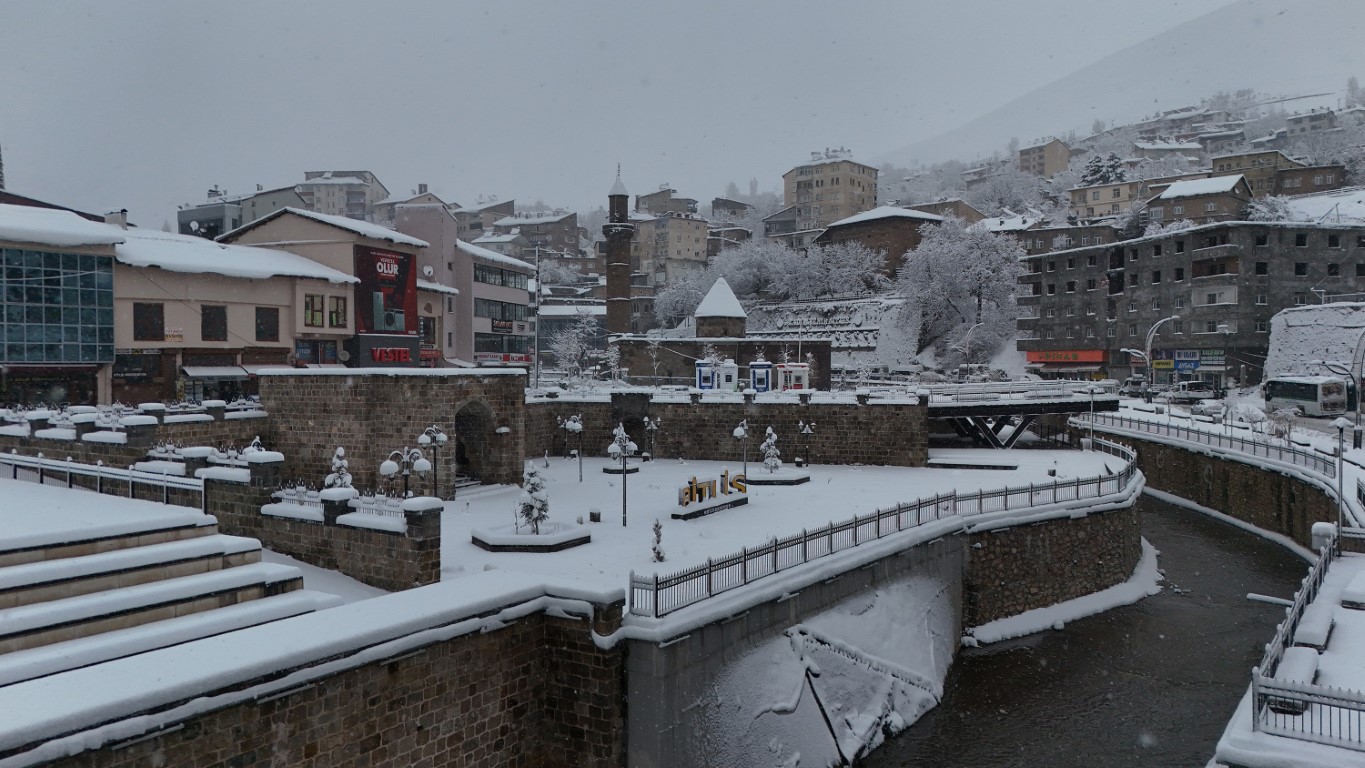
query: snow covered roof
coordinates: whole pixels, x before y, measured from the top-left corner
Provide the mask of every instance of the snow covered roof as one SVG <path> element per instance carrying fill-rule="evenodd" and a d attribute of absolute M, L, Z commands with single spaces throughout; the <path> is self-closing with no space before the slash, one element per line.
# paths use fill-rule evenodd
<path fill-rule="evenodd" d="M 694 317 L 718 317 L 747 318 L 747 314 L 727 282 L 724 278 L 718 278 L 694 312 Z"/>
<path fill-rule="evenodd" d="M 1174 182 L 1155 198 L 1165 200 L 1196 196 L 1231 192 L 1244 177 L 1239 174 L 1228 176 L 1222 176 Z"/>
<path fill-rule="evenodd" d="M 292 214 L 347 231 L 372 239 L 383 240 L 399 244 L 421 247 L 429 247 L 427 242 L 398 232 L 383 226 L 347 217 L 319 213 L 299 208 L 285 207 L 263 217 L 224 234 L 219 237 L 218 241 L 228 241 L 238 234 L 261 225 L 283 215 Z"/>
<path fill-rule="evenodd" d="M 1296 217 L 1306 220 L 1321 220 L 1325 225 L 1337 222 L 1348 223 L 1358 223 L 1365 222 L 1365 187 L 1358 186 L 1349 188 L 1286 198 L 1285 202 Z"/>
<path fill-rule="evenodd" d="M 308 179 L 300 183 L 300 186 L 332 184 L 357 185 L 367 185 L 368 183 L 364 178 L 353 176 L 320 176 L 312 179 Z"/>
<path fill-rule="evenodd" d="M 221 243 L 199 237 L 131 227 L 128 231 L 115 230 L 126 236 L 126 241 L 114 247 L 117 262 L 136 267 L 157 267 L 173 272 L 223 275 L 230 277 L 257 279 L 285 276 L 320 279 L 335 283 L 354 283 L 359 281 L 354 276 L 292 253 L 267 248 Z"/>
<path fill-rule="evenodd" d="M 515 231 L 506 234 L 488 233 L 483 235 L 472 242 L 476 243 L 505 243 L 510 242 L 522 236 L 519 232 Z"/>
<path fill-rule="evenodd" d="M 1134 147 L 1139 150 L 1172 151 L 1188 151 L 1197 153 L 1202 151 L 1203 147 L 1197 143 L 1183 142 L 1169 142 L 1156 141 L 1152 142 L 1134 142 Z"/>
<path fill-rule="evenodd" d="M 934 222 L 941 222 L 943 217 L 925 212 L 892 206 L 881 206 L 831 223 L 828 228 L 850 225 L 874 220 L 890 218 L 903 218 Z"/>
<path fill-rule="evenodd" d="M 525 261 L 490 250 L 462 240 L 457 240 L 457 247 L 469 254 L 501 265 L 518 268 L 529 273 L 534 272 L 534 267 Z"/>
<path fill-rule="evenodd" d="M 587 314 L 596 317 L 605 317 L 607 312 L 604 304 L 594 304 L 590 305 L 544 305 L 538 308 L 537 315 L 544 317 L 573 317 L 579 314 Z"/>
<path fill-rule="evenodd" d="M 628 192 L 620 178 L 619 173 L 614 183 L 609 192 L 609 196 L 628 196 Z"/>
<path fill-rule="evenodd" d="M 420 278 L 416 280 L 416 289 L 458 296 L 459 292 L 456 288 Z"/>
<path fill-rule="evenodd" d="M 90 221 L 67 210 L 0 204 L 0 240 L 34 243 L 60 247 L 71 247 L 95 245 L 111 245 L 124 242 L 126 233 L 123 229 L 111 225 Z"/>
<path fill-rule="evenodd" d="M 502 218 L 494 222 L 494 226 L 519 226 L 552 223 L 561 221 L 573 215 L 573 212 L 562 212 L 558 213 L 551 213 L 532 216 L 511 216 Z"/>
<path fill-rule="evenodd" d="M 454 212 L 459 213 L 477 213 L 496 206 L 503 205 L 510 202 L 514 202 L 514 200 L 492 200 L 490 201 L 460 207 L 455 209 Z"/>
<path fill-rule="evenodd" d="M 1010 216 L 998 216 L 985 218 L 973 225 L 982 227 L 991 232 L 1002 232 L 1021 231 L 1031 229 L 1044 221 L 1044 217 L 1039 213 L 1033 211 L 1034 215 L 1015 214 L 1009 210 Z"/>

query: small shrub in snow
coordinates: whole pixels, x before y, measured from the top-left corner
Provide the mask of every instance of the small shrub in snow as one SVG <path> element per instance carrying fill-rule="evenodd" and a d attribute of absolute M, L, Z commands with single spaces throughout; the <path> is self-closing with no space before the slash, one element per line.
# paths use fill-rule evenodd
<path fill-rule="evenodd" d="M 652 560 L 655 562 L 663 562 L 666 558 L 661 544 L 662 536 L 662 524 L 657 518 L 653 524 Z"/>
<path fill-rule="evenodd" d="M 533 463 L 527 462 L 524 476 L 523 491 L 519 499 L 518 514 L 521 522 L 530 527 L 532 535 L 538 535 L 540 524 L 548 519 L 549 503 L 545 480 Z"/>
<path fill-rule="evenodd" d="M 761 445 L 761 449 L 764 457 L 763 465 L 770 473 L 774 473 L 782 468 L 781 452 L 777 447 L 777 436 L 771 426 L 767 427 L 765 439 Z"/>
<path fill-rule="evenodd" d="M 348 463 L 344 447 L 337 446 L 331 461 L 331 471 L 324 479 L 324 488 L 337 488 L 352 487 L 352 478 L 348 470 Z"/>

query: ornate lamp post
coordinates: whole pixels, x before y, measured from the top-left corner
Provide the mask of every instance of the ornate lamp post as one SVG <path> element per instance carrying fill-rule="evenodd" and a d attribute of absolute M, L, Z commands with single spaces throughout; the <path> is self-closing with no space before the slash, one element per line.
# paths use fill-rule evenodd
<path fill-rule="evenodd" d="M 622 493 L 622 524 L 624 528 L 627 524 L 627 457 L 635 453 L 638 448 L 625 431 L 623 425 L 618 423 L 618 427 L 613 431 L 614 437 L 613 442 L 608 445 L 607 449 L 610 456 L 614 459 L 619 457 L 621 461 Z"/>
<path fill-rule="evenodd" d="M 420 449 L 403 447 L 403 449 L 392 451 L 389 456 L 379 467 L 380 474 L 389 479 L 401 471 L 404 487 L 403 498 L 411 498 L 410 481 L 410 475 L 414 472 L 423 477 L 433 466 L 424 456 Z"/>
<path fill-rule="evenodd" d="M 647 435 L 648 454 L 651 459 L 654 459 L 656 434 L 660 426 L 660 419 L 652 419 L 646 415 L 643 420 L 644 427 Z"/>
<path fill-rule="evenodd" d="M 807 423 L 802 420 L 798 422 L 798 433 L 802 436 L 803 444 L 803 460 L 806 466 L 811 465 L 811 459 L 809 451 L 809 446 L 810 436 L 814 433 L 816 424 L 813 422 Z"/>
<path fill-rule="evenodd" d="M 566 459 L 569 454 L 569 438 L 570 434 L 576 434 L 578 439 L 577 457 L 578 459 L 579 481 L 582 482 L 582 449 L 583 429 L 582 414 L 576 414 L 567 418 L 557 417 L 559 426 L 565 433 L 565 443 Z"/>
<path fill-rule="evenodd" d="M 1337 470 L 1338 512 L 1338 520 L 1337 527 L 1339 536 L 1344 526 L 1344 511 L 1345 503 L 1343 494 L 1344 456 L 1344 433 L 1346 429 L 1353 428 L 1353 423 L 1343 416 L 1334 420 L 1331 424 L 1338 432 Z"/>
<path fill-rule="evenodd" d="M 747 428 L 747 419 L 741 421 L 732 433 L 735 438 L 740 441 L 742 445 L 743 467 L 743 474 L 747 479 L 747 439 L 748 435 Z"/>
<path fill-rule="evenodd" d="M 441 495 L 439 485 L 439 450 L 448 442 L 448 436 L 438 426 L 433 424 L 424 430 L 417 438 L 418 445 L 422 448 L 430 446 L 433 453 L 432 469 L 433 473 L 433 496 L 440 498 L 446 498 Z"/>

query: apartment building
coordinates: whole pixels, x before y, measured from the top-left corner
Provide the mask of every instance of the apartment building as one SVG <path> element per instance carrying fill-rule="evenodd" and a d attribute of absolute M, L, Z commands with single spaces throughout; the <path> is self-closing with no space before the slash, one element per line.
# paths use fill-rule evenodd
<path fill-rule="evenodd" d="M 1298 135 L 1335 129 L 1337 125 L 1337 117 L 1334 111 L 1330 109 L 1315 109 L 1305 113 L 1293 115 L 1286 118 L 1288 132 L 1292 135 Z"/>
<path fill-rule="evenodd" d="M 1203 152 L 1203 148 L 1199 143 L 1166 140 L 1134 141 L 1134 155 L 1137 157 L 1156 160 L 1169 159 L 1190 164 L 1196 164 Z"/>
<path fill-rule="evenodd" d="M 457 248 L 471 263 L 472 320 L 469 334 L 472 339 L 472 361 L 481 366 L 530 366 L 533 362 L 534 318 L 532 314 L 529 286 L 536 269 L 524 261 L 461 241 Z"/>
<path fill-rule="evenodd" d="M 1221 386 L 1228 380 L 1252 384 L 1260 380 L 1268 342 L 1270 317 L 1288 307 L 1317 302 L 1319 293 L 1345 293 L 1365 290 L 1365 226 L 1324 226 L 1233 221 L 1217 223 L 1121 242 L 1029 256 L 1019 292 L 1019 347 L 1033 370 L 1048 376 L 1121 378 L 1146 371 L 1141 357 L 1122 350 L 1142 350 L 1150 327 L 1164 318 L 1180 316 L 1161 325 L 1153 345 L 1153 365 L 1158 383 L 1196 377 Z"/>
<path fill-rule="evenodd" d="M 732 221 L 746 216 L 752 206 L 746 203 L 722 197 L 716 197 L 712 199 L 711 208 L 712 216 L 727 218 Z"/>
<path fill-rule="evenodd" d="M 822 229 L 835 221 L 877 207 L 877 168 L 854 161 L 850 150 L 842 148 L 812 153 L 810 162 L 795 167 L 783 175 L 784 185 L 784 205 L 796 207 L 796 231 Z"/>
<path fill-rule="evenodd" d="M 497 234 L 509 234 L 516 229 L 527 241 L 529 248 L 539 248 L 542 253 L 549 252 L 565 254 L 578 254 L 579 237 L 577 213 L 557 210 L 549 212 L 529 212 L 506 216 L 493 222 L 493 231 Z"/>
<path fill-rule="evenodd" d="M 644 195 L 637 195 L 634 210 L 639 213 L 654 215 L 669 213 L 697 214 L 698 200 L 677 196 L 675 190 L 664 184 L 657 191 Z"/>
<path fill-rule="evenodd" d="M 1022 172 L 1045 178 L 1050 178 L 1068 168 L 1072 152 L 1070 146 L 1055 137 L 1029 147 L 1018 150 L 1018 169 Z"/>
<path fill-rule="evenodd" d="M 884 257 L 883 271 L 889 276 L 894 276 L 907 252 L 918 247 L 922 239 L 921 228 L 927 224 L 937 225 L 942 222 L 943 217 L 921 211 L 891 206 L 882 206 L 832 223 L 814 240 L 817 245 L 859 244 L 873 251 L 880 251 Z"/>
<path fill-rule="evenodd" d="M 373 222 L 374 206 L 390 197 L 390 191 L 369 171 L 339 171 L 305 171 L 305 180 L 296 187 L 306 209 L 319 213 Z"/>
<path fill-rule="evenodd" d="M 1232 175 L 1174 182 L 1147 201 L 1146 210 L 1149 222 L 1157 224 L 1186 220 L 1201 223 L 1236 220 L 1242 217 L 1253 195 L 1244 176 Z"/>
<path fill-rule="evenodd" d="M 396 210 L 399 205 L 432 205 L 444 207 L 460 207 L 456 204 L 449 205 L 438 196 L 430 192 L 427 184 L 419 183 L 415 193 L 394 195 L 375 203 L 373 211 L 373 222 L 392 227 L 396 219 Z"/>
<path fill-rule="evenodd" d="M 1342 188 L 1345 184 L 1346 168 L 1340 164 L 1305 166 L 1276 170 L 1274 177 L 1274 195 L 1297 195 L 1328 191 Z"/>
<path fill-rule="evenodd" d="M 1116 216 L 1128 210 L 1134 205 L 1144 201 L 1148 184 L 1139 180 L 1112 183 L 1083 186 L 1071 189 L 1069 193 L 1071 214 L 1079 219 L 1089 219 L 1097 217 Z"/>
<path fill-rule="evenodd" d="M 1123 239 L 1122 234 L 1110 223 L 1051 226 L 1043 224 L 1032 228 L 1000 232 L 1000 234 L 1011 236 L 1018 240 L 1027 254 L 1032 255 L 1081 247 L 1113 243 Z"/>
<path fill-rule="evenodd" d="M 1211 160 L 1211 171 L 1213 176 L 1241 175 L 1245 177 L 1253 195 L 1262 196 L 1277 194 L 1275 180 L 1277 172 L 1284 170 L 1291 170 L 1306 167 L 1304 163 L 1298 162 L 1277 149 L 1214 156 Z"/>
<path fill-rule="evenodd" d="M 707 265 L 709 232 L 707 220 L 695 214 L 669 212 L 654 216 L 639 214 L 631 218 L 635 223 L 634 235 L 631 244 L 632 271 L 645 275 L 645 284 L 657 289 L 687 273 L 704 270 Z"/>
<path fill-rule="evenodd" d="M 277 210 L 288 207 L 305 208 L 304 200 L 294 185 L 267 190 L 257 184 L 256 191 L 245 194 L 231 195 L 215 186 L 207 192 L 206 200 L 203 204 L 182 206 L 177 212 L 177 230 L 181 234 L 213 239 L 244 224 L 256 220 Z"/>
<path fill-rule="evenodd" d="M 489 200 L 481 200 L 474 205 L 453 207 L 452 212 L 459 226 L 459 239 L 470 243 L 487 234 L 492 234 L 494 222 L 515 215 L 515 200 L 511 199 L 503 201 L 493 198 Z"/>

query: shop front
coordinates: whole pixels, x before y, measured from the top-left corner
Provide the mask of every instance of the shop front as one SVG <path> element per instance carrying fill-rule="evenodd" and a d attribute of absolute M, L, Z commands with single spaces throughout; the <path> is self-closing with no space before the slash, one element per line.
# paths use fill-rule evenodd
<path fill-rule="evenodd" d="M 1106 352 L 1101 349 L 1084 349 L 1080 350 L 1035 350 L 1026 352 L 1026 370 L 1046 379 L 1073 379 L 1098 380 L 1106 378 L 1104 368 Z"/>
<path fill-rule="evenodd" d="M 91 405 L 98 403 L 100 366 L 92 365 L 52 366 L 10 366 L 0 366 L 0 404 L 54 406 L 70 404 Z"/>

